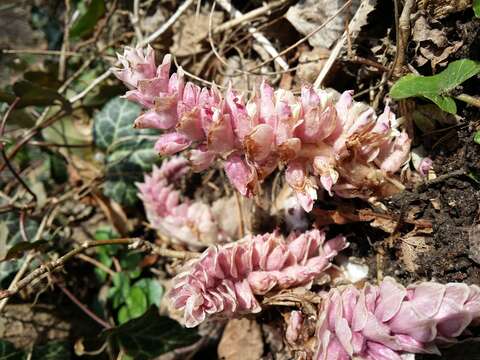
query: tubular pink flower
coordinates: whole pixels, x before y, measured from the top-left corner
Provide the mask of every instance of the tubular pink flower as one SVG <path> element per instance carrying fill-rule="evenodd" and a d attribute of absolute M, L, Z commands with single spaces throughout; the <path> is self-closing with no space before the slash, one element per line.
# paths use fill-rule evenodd
<path fill-rule="evenodd" d="M 189 161 L 181 157 L 174 157 L 164 162 L 160 168 L 155 167 L 150 175 L 146 175 L 143 183 L 137 184 L 139 191 L 139 196 L 143 201 L 147 217 L 151 225 L 163 235 L 177 242 L 184 244 L 193 249 L 202 249 L 213 243 L 229 241 L 230 237 L 220 226 L 210 206 L 201 202 L 193 202 L 188 199 L 181 201 L 181 194 L 171 186 L 189 171 Z"/>
<path fill-rule="evenodd" d="M 348 245 L 342 235 L 325 242 L 325 232 L 318 230 L 313 230 L 297 236 L 291 235 L 286 239 L 275 233 L 254 236 L 250 235 L 239 241 L 220 247 L 211 247 L 205 251 L 199 259 L 195 259 L 188 263 L 183 272 L 173 279 L 173 286 L 168 295 L 173 307 L 183 311 L 184 324 L 188 327 L 194 327 L 212 315 L 230 317 L 236 314 L 255 313 L 262 309 L 255 295 L 262 295 L 275 288 L 281 289 L 308 283 L 330 266 L 333 257 Z"/>
<path fill-rule="evenodd" d="M 334 289 L 323 295 L 322 313 L 316 333 L 318 344 L 314 359 L 319 360 L 377 359 L 382 360 L 401 360 L 404 353 L 421 353 L 440 354 L 437 344 L 443 342 L 452 342 L 471 324 L 480 320 L 480 288 L 475 285 L 468 286 L 462 283 L 451 283 L 444 285 L 432 282 L 424 282 L 404 287 L 387 276 L 379 286 L 366 285 L 361 291 L 350 285 L 342 289 Z"/>
<path fill-rule="evenodd" d="M 394 175 L 409 158 L 411 141 L 407 134 L 398 130 L 395 116 L 387 106 L 382 114 L 377 117 L 373 109 L 364 104 L 354 102 L 350 90 L 337 97 L 334 93 L 315 89 L 311 86 L 304 86 L 299 97 L 288 91 L 280 89 L 276 91 L 265 82 L 261 83 L 254 96 L 249 100 L 229 87 L 223 95 L 216 87 L 202 88 L 189 82 L 184 83 L 181 69 L 169 77 L 170 65 L 170 55 L 165 56 L 162 64 L 153 72 L 154 63 L 150 47 L 144 57 L 141 50 L 127 49 L 124 55 L 119 57 L 125 69 L 115 69 L 115 73 L 131 90 L 125 96 L 149 109 L 135 121 L 135 126 L 168 130 L 168 134 L 161 137 L 155 147 L 160 154 L 169 155 L 187 148 L 201 149 L 201 153 L 192 153 L 199 164 L 194 167 L 203 170 L 216 159 L 228 159 L 224 163 L 228 177 L 237 190 L 247 196 L 254 195 L 261 181 L 278 168 L 287 168 L 287 181 L 292 187 L 305 210 L 310 211 L 317 196 L 317 191 L 322 189 L 333 195 L 368 198 L 392 195 L 401 187 Z M 290 173 L 302 163 L 303 179 L 295 177 L 299 172 Z"/>

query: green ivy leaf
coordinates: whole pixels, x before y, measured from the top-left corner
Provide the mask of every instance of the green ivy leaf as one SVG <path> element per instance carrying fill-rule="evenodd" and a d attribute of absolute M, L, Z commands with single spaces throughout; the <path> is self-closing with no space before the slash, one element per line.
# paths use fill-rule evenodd
<path fill-rule="evenodd" d="M 473 7 L 474 13 L 477 18 L 480 18 L 480 0 L 474 0 L 473 3 Z"/>
<path fill-rule="evenodd" d="M 146 295 L 148 304 L 148 306 L 155 305 L 159 308 L 164 292 L 163 288 L 158 281 L 149 278 L 145 278 L 135 282 L 134 286 L 142 289 Z"/>
<path fill-rule="evenodd" d="M 19 350 L 17 350 L 13 344 L 5 340 L 0 339 L 0 360 L 24 360 L 28 357 L 27 356 L 23 351 Z"/>
<path fill-rule="evenodd" d="M 130 101 L 117 97 L 108 102 L 94 118 L 94 140 L 97 147 L 105 151 L 109 152 L 109 147 L 125 138 L 131 137 L 133 139 L 142 133 L 142 132 L 133 128 L 133 121 L 139 116 L 141 109 L 138 105 Z"/>
<path fill-rule="evenodd" d="M 398 80 L 392 87 L 390 91 L 391 97 L 395 99 L 401 99 L 418 96 L 424 97 L 432 101 L 443 110 L 450 113 L 456 113 L 456 106 L 455 101 L 447 94 L 468 79 L 480 73 L 480 63 L 467 59 L 455 61 L 449 64 L 447 68 L 439 74 L 431 76 L 424 76 L 409 74 Z"/>
<path fill-rule="evenodd" d="M 11 212 L 9 213 L 0 214 L 0 222 L 4 228 L 8 229 L 8 237 L 4 249 L 1 251 L 8 256 L 8 252 L 16 245 L 24 241 L 20 231 L 18 216 L 19 215 Z M 4 261 L 0 262 L 0 282 L 19 270 L 21 263 L 15 259 L 10 261 Z M 38 229 L 38 223 L 28 217 L 25 222 L 25 232 L 28 239 L 34 239 L 35 236 Z"/>
<path fill-rule="evenodd" d="M 164 316 L 160 316 L 156 307 L 153 306 L 140 317 L 129 321 L 113 329 L 108 330 L 104 333 L 110 340 L 122 348 L 127 354 L 137 360 L 145 360 L 152 359 L 160 355 L 178 348 L 187 346 L 197 341 L 199 337 L 193 329 L 186 329 L 174 320 Z"/>
<path fill-rule="evenodd" d="M 134 184 L 130 182 L 127 182 L 119 178 L 113 180 L 109 180 L 105 181 L 103 191 L 104 195 L 125 206 L 133 207 L 138 202 L 137 191 L 138 191 Z"/>
<path fill-rule="evenodd" d="M 150 171 L 154 163 L 160 159 L 154 148 L 153 135 L 157 132 L 150 130 L 133 129 L 133 122 L 139 115 L 141 110 L 139 106 L 125 99 L 115 98 L 108 102 L 94 118 L 94 141 L 96 146 L 107 153 L 106 162 L 106 181 L 103 188 L 104 194 L 122 205 L 132 207 L 138 203 L 136 182 L 142 180 L 142 176 L 145 171 Z"/>
<path fill-rule="evenodd" d="M 91 0 L 90 4 L 86 10 L 74 23 L 70 29 L 70 36 L 73 38 L 78 38 L 86 36 L 90 34 L 93 30 L 98 21 L 105 13 L 106 9 L 104 0 Z"/>
<path fill-rule="evenodd" d="M 131 319 L 139 317 L 144 314 L 147 309 L 147 299 L 145 294 L 143 290 L 139 287 L 133 286 L 130 291 L 126 300 L 126 305 L 128 308 Z"/>

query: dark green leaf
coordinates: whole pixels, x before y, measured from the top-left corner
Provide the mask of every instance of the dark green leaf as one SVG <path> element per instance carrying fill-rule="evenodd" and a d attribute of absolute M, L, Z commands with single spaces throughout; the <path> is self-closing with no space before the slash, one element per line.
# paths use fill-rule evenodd
<path fill-rule="evenodd" d="M 480 0 L 474 0 L 473 3 L 473 7 L 474 13 L 476 17 L 480 18 Z"/>
<path fill-rule="evenodd" d="M 149 306 L 153 305 L 160 306 L 161 301 L 163 296 L 164 290 L 158 281 L 149 278 L 145 278 L 135 282 L 134 286 L 142 289 L 145 293 L 147 297 L 148 304 Z"/>
<path fill-rule="evenodd" d="M 31 242 L 33 243 L 23 241 L 19 243 L 16 244 L 9 249 L 6 256 L 4 260 L 7 260 L 20 257 L 26 252 L 30 250 L 39 250 L 43 248 L 48 244 L 47 241 L 43 240 L 37 240 L 39 241 Z"/>
<path fill-rule="evenodd" d="M 174 320 L 164 316 L 160 316 L 156 307 L 152 306 L 144 315 L 139 318 L 131 320 L 113 329 L 106 331 L 106 335 L 112 341 L 117 344 L 125 351 L 127 355 L 131 356 L 137 360 L 148 360 L 178 348 L 187 346 L 197 341 L 199 337 L 194 330 L 185 328 Z"/>
<path fill-rule="evenodd" d="M 142 132 L 136 131 L 133 127 L 133 122 L 139 115 L 141 110 L 139 106 L 127 100 L 119 98 L 115 98 L 108 102 L 94 118 L 94 141 L 97 147 L 103 150 L 107 151 L 112 144 L 121 140 L 121 138 L 138 136 Z"/>
<path fill-rule="evenodd" d="M 71 359 L 71 353 L 70 346 L 68 342 L 60 341 L 52 341 L 42 345 L 35 346 L 33 350 L 31 360 L 67 360 Z"/>
<path fill-rule="evenodd" d="M 136 318 L 144 314 L 147 309 L 147 300 L 146 295 L 142 289 L 138 287 L 133 286 L 130 291 L 126 299 L 126 304 L 128 308 L 130 314 L 130 318 Z"/>
<path fill-rule="evenodd" d="M 98 21 L 105 13 L 105 5 L 104 0 L 92 0 L 85 13 L 83 14 L 75 21 L 70 30 L 70 36 L 73 38 L 77 38 L 86 36 L 90 34 L 93 30 Z"/>
<path fill-rule="evenodd" d="M 59 184 L 65 183 L 68 179 L 68 172 L 66 163 L 65 159 L 54 153 L 53 153 L 48 157 L 51 176 L 56 183 Z"/>
<path fill-rule="evenodd" d="M 0 339 L 0 360 L 24 360 L 28 357 L 27 356 L 23 351 L 19 350 L 16 349 L 13 344 L 5 340 Z"/>
<path fill-rule="evenodd" d="M 29 71 L 23 74 L 24 79 L 43 87 L 54 89 L 58 89 L 61 85 L 61 83 L 54 74 L 40 71 Z"/>
<path fill-rule="evenodd" d="M 16 106 L 18 108 L 34 105 L 35 106 L 46 106 L 56 104 L 62 104 L 67 107 L 70 106 L 69 102 L 55 90 L 53 89 L 41 86 L 26 80 L 21 80 L 13 85 L 13 90 L 16 97 L 20 97 L 20 100 Z M 12 103 L 8 99 L 7 102 Z"/>

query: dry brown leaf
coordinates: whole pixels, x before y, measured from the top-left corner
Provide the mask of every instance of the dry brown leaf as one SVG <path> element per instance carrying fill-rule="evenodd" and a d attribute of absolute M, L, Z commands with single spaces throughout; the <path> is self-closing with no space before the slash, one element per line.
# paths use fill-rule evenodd
<path fill-rule="evenodd" d="M 345 3 L 343 0 L 308 0 L 299 2 L 294 6 L 290 7 L 286 14 L 286 18 L 295 28 L 301 35 L 306 35 L 314 30 L 337 12 Z M 308 41 L 312 47 L 323 48 L 330 48 L 338 39 L 345 30 L 345 22 L 355 13 L 359 6 L 360 0 L 354 0 L 349 9 L 345 10 L 331 21 L 322 29 L 308 39 Z"/>
<path fill-rule="evenodd" d="M 108 219 L 110 223 L 114 225 L 115 229 L 118 231 L 121 236 L 127 236 L 133 227 L 131 223 L 128 219 L 125 213 L 119 204 L 112 200 L 104 196 L 101 193 L 97 192 L 92 194 L 92 196 L 103 212 Z"/>
<path fill-rule="evenodd" d="M 416 12 L 413 17 L 412 38 L 416 45 L 415 52 L 416 50 L 415 60 L 418 65 L 422 66 L 429 62 L 431 63 L 431 67 L 435 70 L 438 65 L 442 66 L 446 64 L 449 56 L 454 53 L 462 46 L 463 42 L 461 41 L 450 42 L 447 37 L 442 24 L 439 21 L 426 17 L 424 11 Z"/>
<path fill-rule="evenodd" d="M 202 42 L 206 37 L 208 33 L 210 17 L 209 14 L 197 14 L 193 13 L 181 17 L 179 21 L 174 26 L 173 44 L 170 48 L 170 52 L 175 55 L 181 57 L 193 55 L 200 52 L 204 49 Z M 223 13 L 215 11 L 212 17 L 212 29 L 222 23 L 223 19 Z"/>
<path fill-rule="evenodd" d="M 429 14 L 435 18 L 442 18 L 450 14 L 457 12 L 462 11 L 466 9 L 472 5 L 472 0 L 418 0 L 417 5 L 418 9 L 424 10 L 428 12 Z"/>
<path fill-rule="evenodd" d="M 427 244 L 426 239 L 426 233 L 425 229 L 418 229 L 416 228 L 398 240 L 401 240 L 400 247 L 402 253 L 401 258 L 405 266 L 406 270 L 410 272 L 414 272 L 417 270 L 418 266 L 416 262 L 419 254 L 426 252 L 430 248 Z"/>
<path fill-rule="evenodd" d="M 256 321 L 244 318 L 242 319 L 233 319 L 229 321 L 225 328 L 224 332 L 217 349 L 219 358 L 226 360 L 256 360 L 260 359 L 263 353 L 263 344 L 262 335 L 260 327 Z"/>
<path fill-rule="evenodd" d="M 311 51 L 303 51 L 299 58 L 299 64 L 295 75 L 299 78 L 299 83 L 313 83 L 318 76 L 330 53 L 330 51 L 324 48 L 316 48 Z"/>

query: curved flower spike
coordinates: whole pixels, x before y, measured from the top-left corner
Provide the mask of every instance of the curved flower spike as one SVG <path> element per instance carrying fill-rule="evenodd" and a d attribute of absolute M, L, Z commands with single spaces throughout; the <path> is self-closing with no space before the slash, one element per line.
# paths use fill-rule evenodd
<path fill-rule="evenodd" d="M 379 286 L 366 285 L 361 291 L 350 285 L 342 289 L 334 289 L 323 295 L 324 301 L 321 308 L 322 313 L 316 333 L 318 344 L 314 360 L 341 360 L 356 359 L 379 360 L 401 360 L 406 353 L 421 353 L 440 354 L 437 344 L 443 342 L 453 342 L 471 324 L 480 321 L 480 287 L 461 283 L 442 284 L 431 282 L 424 282 L 404 287 L 393 279 L 387 276 Z"/>
<path fill-rule="evenodd" d="M 216 315 L 230 317 L 236 314 L 255 313 L 262 309 L 255 295 L 262 295 L 275 288 L 281 289 L 306 284 L 311 281 L 331 265 L 332 258 L 348 245 L 342 235 L 325 242 L 325 232 L 318 230 L 312 230 L 298 236 L 291 235 L 286 239 L 275 232 L 254 236 L 248 236 L 238 242 L 219 247 L 211 247 L 205 251 L 199 259 L 195 259 L 188 263 L 182 273 L 173 278 L 173 286 L 168 295 L 173 307 L 183 311 L 184 324 L 188 327 L 194 327 L 210 316 Z"/>
<path fill-rule="evenodd" d="M 201 88 L 190 82 L 184 83 L 181 69 L 169 77 L 170 65 L 170 55 L 165 56 L 162 64 L 154 71 L 155 64 L 151 47 L 147 49 L 144 56 L 143 50 L 126 48 L 124 55 L 118 56 L 125 69 L 115 69 L 114 73 L 132 90 L 127 92 L 126 97 L 141 104 L 148 110 L 135 121 L 135 126 L 169 130 L 156 143 L 155 148 L 160 154 L 169 155 L 191 148 L 202 150 L 190 156 L 196 161 L 195 168 L 203 170 L 216 159 L 222 159 L 230 182 L 242 195 L 251 196 L 258 190 L 260 182 L 278 168 L 287 168 L 286 179 L 296 193 L 298 201 L 306 211 L 310 211 L 317 197 L 317 191 L 323 189 L 331 195 L 367 198 L 389 196 L 403 187 L 394 175 L 409 158 L 411 141 L 407 134 L 398 130 L 395 116 L 388 107 L 378 118 L 373 109 L 365 104 L 354 102 L 350 90 L 339 96 L 331 91 L 317 90 L 310 86 L 303 86 L 300 97 L 283 89 L 275 90 L 263 80 L 252 99 L 246 101 L 244 96 L 229 87 L 223 95 L 216 87 Z M 419 170 L 424 172 L 429 164 L 424 164 Z"/>
<path fill-rule="evenodd" d="M 189 171 L 189 162 L 183 157 L 174 157 L 164 162 L 160 168 L 155 167 L 150 175 L 146 175 L 143 183 L 138 183 L 139 196 L 143 201 L 147 217 L 151 225 L 163 235 L 177 242 L 184 244 L 193 249 L 201 249 L 215 243 L 228 241 L 231 237 L 232 231 L 224 231 L 219 224 L 218 220 L 210 206 L 201 202 L 193 202 L 186 198 L 182 203 L 180 193 L 171 186 Z"/>

